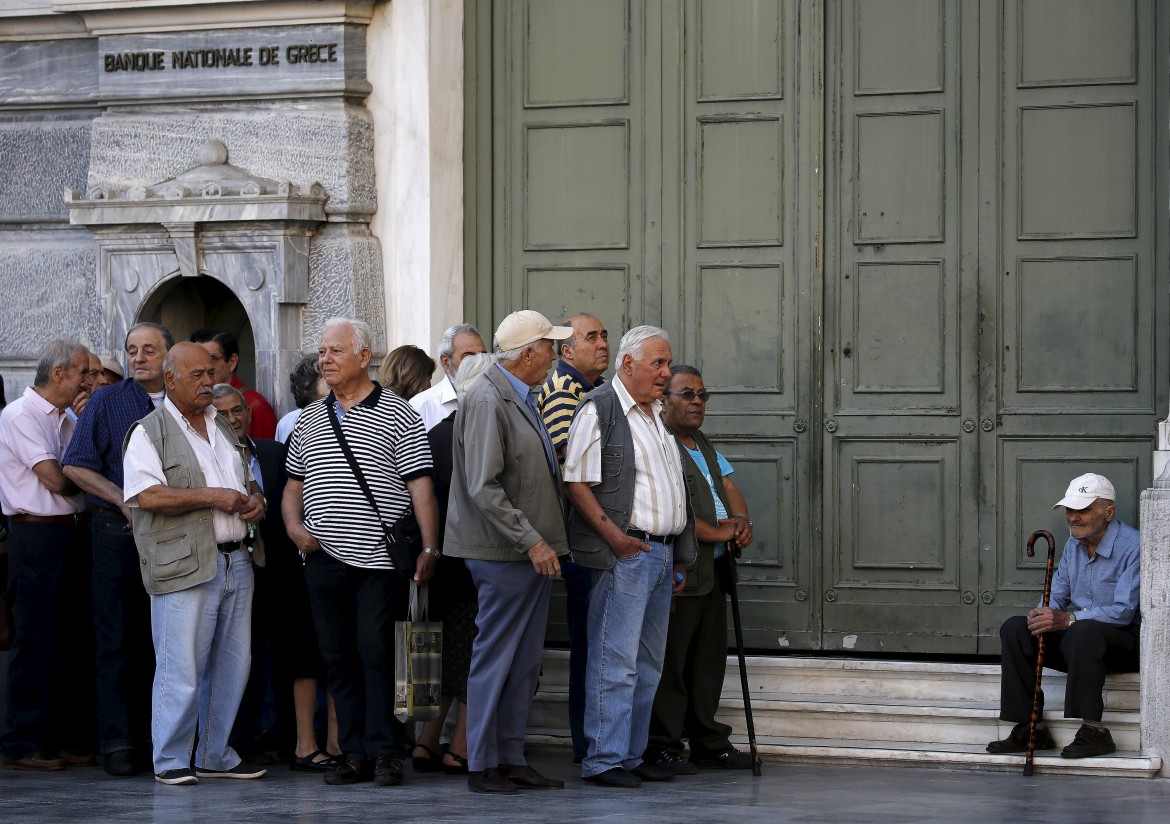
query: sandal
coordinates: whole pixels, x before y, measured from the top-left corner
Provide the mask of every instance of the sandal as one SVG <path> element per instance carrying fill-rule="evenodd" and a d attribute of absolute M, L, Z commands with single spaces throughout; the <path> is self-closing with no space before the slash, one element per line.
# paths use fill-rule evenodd
<path fill-rule="evenodd" d="M 289 764 L 291 770 L 311 772 L 331 772 L 335 770 L 337 765 L 337 758 L 319 750 L 315 751 L 306 756 L 298 756 L 294 755 Z M 319 756 L 324 756 L 324 760 L 317 760 Z"/>
<path fill-rule="evenodd" d="M 427 746 L 420 743 L 415 745 L 414 750 L 423 749 L 427 754 L 426 758 L 421 758 L 412 754 L 411 762 L 415 772 L 422 773 L 426 773 L 437 772 L 445 766 L 442 761 L 441 757 Z"/>
<path fill-rule="evenodd" d="M 448 750 L 445 754 L 456 761 L 457 765 L 452 765 L 442 762 L 442 767 L 445 773 L 449 775 L 464 775 L 469 773 L 468 762 L 466 758 Z"/>

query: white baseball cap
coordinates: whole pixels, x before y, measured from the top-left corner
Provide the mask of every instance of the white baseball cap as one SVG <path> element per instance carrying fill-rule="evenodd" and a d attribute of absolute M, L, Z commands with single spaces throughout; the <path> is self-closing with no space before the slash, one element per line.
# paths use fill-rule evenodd
<path fill-rule="evenodd" d="M 570 327 L 555 326 L 544 316 L 535 310 L 519 310 L 508 315 L 501 323 L 495 333 L 496 346 L 501 352 L 521 348 L 541 339 L 563 340 L 572 336 L 574 330 Z"/>
<path fill-rule="evenodd" d="M 1098 497 L 1113 502 L 1117 499 L 1114 487 L 1108 479 L 1101 475 L 1093 473 L 1086 473 L 1072 480 L 1066 491 L 1065 496 L 1052 507 L 1062 507 L 1077 510 L 1088 508 Z"/>

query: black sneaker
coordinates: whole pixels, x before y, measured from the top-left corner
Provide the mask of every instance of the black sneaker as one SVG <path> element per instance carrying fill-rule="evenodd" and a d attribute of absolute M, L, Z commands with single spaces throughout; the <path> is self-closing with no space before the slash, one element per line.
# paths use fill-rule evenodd
<path fill-rule="evenodd" d="M 1082 758 L 1108 755 L 1116 751 L 1116 747 L 1108 730 L 1104 728 L 1098 729 L 1084 723 L 1078 730 L 1072 743 L 1064 748 L 1061 753 L 1062 758 Z"/>
<path fill-rule="evenodd" d="M 598 774 L 583 777 L 584 782 L 615 788 L 639 788 L 642 784 L 642 780 L 635 774 L 620 767 L 615 767 Z"/>
<path fill-rule="evenodd" d="M 132 750 L 126 749 L 108 753 L 105 757 L 103 766 L 106 773 L 112 776 L 125 777 L 138 776 L 139 770 Z"/>
<path fill-rule="evenodd" d="M 154 775 L 157 783 L 172 785 L 194 785 L 199 782 L 194 771 L 186 768 L 162 771 Z"/>
<path fill-rule="evenodd" d="M 675 775 L 692 775 L 698 773 L 698 767 L 694 764 L 684 760 L 681 755 L 652 746 L 643 754 L 643 761 L 657 768 L 668 771 Z"/>
<path fill-rule="evenodd" d="M 220 778 L 249 780 L 263 778 L 267 772 L 265 768 L 249 767 L 242 762 L 232 768 L 225 770 L 215 770 L 197 767 L 194 774 L 200 778 Z"/>
<path fill-rule="evenodd" d="M 402 762 L 400 758 L 389 755 L 379 755 L 376 760 L 374 768 L 373 779 L 375 783 L 381 786 L 397 786 L 403 784 L 404 780 Z"/>
<path fill-rule="evenodd" d="M 995 754 L 1025 753 L 1027 748 L 1030 723 L 1022 722 L 1016 724 L 1007 738 L 997 741 L 990 742 L 986 747 L 987 752 Z M 1034 750 L 1038 751 L 1055 749 L 1056 745 L 1048 728 L 1036 729 Z"/>
<path fill-rule="evenodd" d="M 656 782 L 673 780 L 676 774 L 672 771 L 660 768 L 646 762 L 644 762 L 633 769 L 629 772 L 644 781 Z"/>
<path fill-rule="evenodd" d="M 359 762 L 346 758 L 341 758 L 337 768 L 332 772 L 325 774 L 324 781 L 330 785 L 349 785 L 373 780 L 374 774 L 368 763 Z"/>
<path fill-rule="evenodd" d="M 690 759 L 699 769 L 752 769 L 753 765 L 751 756 L 732 747 L 723 750 L 698 753 L 692 750 Z"/>

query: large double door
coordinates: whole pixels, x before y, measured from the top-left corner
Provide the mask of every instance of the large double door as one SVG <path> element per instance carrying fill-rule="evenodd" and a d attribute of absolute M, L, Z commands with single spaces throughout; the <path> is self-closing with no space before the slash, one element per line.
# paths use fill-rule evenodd
<path fill-rule="evenodd" d="M 741 566 L 748 643 L 756 649 L 993 653 L 998 621 L 1034 597 L 1042 574 L 1023 556 L 1023 539 L 1036 527 L 1062 532 L 1051 506 L 1073 474 L 1100 470 L 1118 485 L 1122 517 L 1136 523 L 1137 493 L 1150 482 L 1153 420 L 1166 410 L 1166 135 L 1166 24 L 1153 2 L 862 0 L 824 3 L 789 0 L 502 0 L 467 4 L 468 196 L 467 256 L 471 314 L 488 327 L 514 308 L 533 307 L 553 317 L 589 310 L 616 332 L 638 323 L 660 324 L 671 333 L 675 360 L 699 365 L 713 393 L 705 426 L 734 465 L 753 509 L 757 539 Z"/>

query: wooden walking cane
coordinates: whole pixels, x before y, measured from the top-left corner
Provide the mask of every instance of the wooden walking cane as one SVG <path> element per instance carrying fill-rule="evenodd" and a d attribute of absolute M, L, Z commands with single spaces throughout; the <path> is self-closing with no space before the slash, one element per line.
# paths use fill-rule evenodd
<path fill-rule="evenodd" d="M 1037 726 L 1041 720 L 1042 706 L 1042 691 L 1041 686 L 1045 647 L 1045 636 L 1040 634 L 1038 644 L 1032 710 L 1031 714 L 1023 775 L 1032 777 L 1034 769 L 1033 760 Z M 1048 549 L 1043 594 L 1041 608 L 1049 608 L 1055 551 L 1055 542 L 1051 533 L 1045 530 L 1038 530 L 1031 535 L 1027 543 L 1027 555 L 1033 558 L 1035 554 L 1034 544 L 1041 536 L 1048 542 Z"/>
<path fill-rule="evenodd" d="M 761 776 L 762 760 L 759 756 L 751 707 L 749 687 L 747 677 L 741 618 L 739 606 L 737 587 L 738 576 L 736 560 L 739 550 L 733 541 L 728 543 L 729 566 L 728 589 L 731 601 L 733 622 L 736 645 L 750 751 L 752 762 L 752 772 L 754 776 Z"/>

